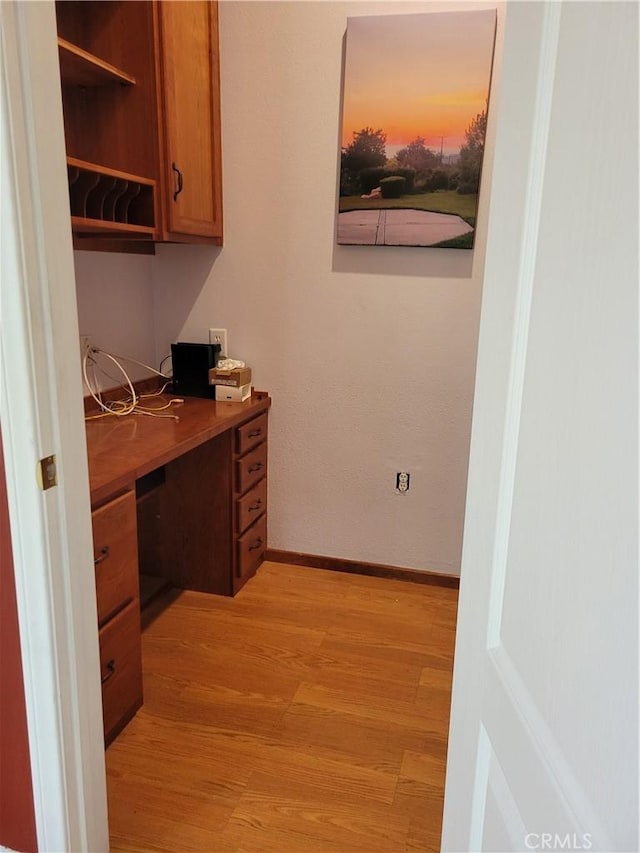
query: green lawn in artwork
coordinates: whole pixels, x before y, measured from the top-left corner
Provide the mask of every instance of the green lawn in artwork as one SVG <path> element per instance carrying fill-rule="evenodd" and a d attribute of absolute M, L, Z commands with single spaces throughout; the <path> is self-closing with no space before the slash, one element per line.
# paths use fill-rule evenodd
<path fill-rule="evenodd" d="M 339 212 L 374 209 L 414 209 L 447 214 L 458 215 L 475 229 L 477 201 L 477 194 L 460 194 L 455 191 L 440 190 L 433 192 L 407 194 L 399 198 L 389 199 L 376 198 L 372 199 L 365 199 L 358 196 L 344 196 L 339 198 Z M 474 231 L 436 244 L 433 248 L 473 248 Z"/>
<path fill-rule="evenodd" d="M 412 209 L 458 215 L 471 225 L 475 226 L 477 199 L 477 194 L 460 195 L 455 191 L 443 191 L 409 194 L 399 198 L 389 199 L 376 198 L 372 199 L 364 199 L 359 196 L 344 196 L 339 198 L 339 212 L 355 210 L 380 209 Z"/>

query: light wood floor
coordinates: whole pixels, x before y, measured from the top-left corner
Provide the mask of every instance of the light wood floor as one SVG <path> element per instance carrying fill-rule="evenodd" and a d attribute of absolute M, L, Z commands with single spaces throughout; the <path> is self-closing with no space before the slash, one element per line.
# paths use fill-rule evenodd
<path fill-rule="evenodd" d="M 143 634 L 144 706 L 107 751 L 111 850 L 228 853 L 324 853 L 434 851 L 439 848 L 457 598 L 456 590 L 265 562 L 254 579 L 234 599 L 184 592 L 154 620 Z"/>

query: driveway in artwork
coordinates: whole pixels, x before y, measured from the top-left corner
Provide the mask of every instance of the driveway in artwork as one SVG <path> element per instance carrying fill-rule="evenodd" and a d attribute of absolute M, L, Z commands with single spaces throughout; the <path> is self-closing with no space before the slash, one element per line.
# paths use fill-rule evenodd
<path fill-rule="evenodd" d="M 338 244 L 345 245 L 432 246 L 443 241 L 452 239 L 472 231 L 472 227 L 459 216 L 411 209 L 381 209 L 379 210 L 359 210 L 349 211 L 338 214 Z"/>

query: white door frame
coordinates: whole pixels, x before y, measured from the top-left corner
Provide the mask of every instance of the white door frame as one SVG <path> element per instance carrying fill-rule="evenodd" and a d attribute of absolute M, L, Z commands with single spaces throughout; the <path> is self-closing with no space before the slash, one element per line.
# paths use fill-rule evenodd
<path fill-rule="evenodd" d="M 75 282 L 65 169 L 65 155 L 54 3 L 46 2 L 0 2 L 1 122 L 0 160 L 2 185 L 0 315 L 0 408 L 6 468 L 38 846 L 41 851 L 108 851 L 108 835 L 96 610 L 87 464 L 80 377 Z M 37 477 L 38 460 L 51 454 L 56 456 L 58 485 L 42 492 Z"/>

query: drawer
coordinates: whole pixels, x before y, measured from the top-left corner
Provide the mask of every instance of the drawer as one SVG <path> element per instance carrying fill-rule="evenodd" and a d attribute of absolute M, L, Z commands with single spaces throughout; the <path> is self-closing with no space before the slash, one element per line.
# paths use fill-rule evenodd
<path fill-rule="evenodd" d="M 267 516 L 265 514 L 248 529 L 237 541 L 237 574 L 241 578 L 251 575 L 262 561 L 266 550 L 267 532 Z"/>
<path fill-rule="evenodd" d="M 236 530 L 239 535 L 246 529 L 265 512 L 267 504 L 267 481 L 264 477 L 262 480 L 241 498 L 236 499 Z"/>
<path fill-rule="evenodd" d="M 241 459 L 236 461 L 236 476 L 235 485 L 236 493 L 243 494 L 261 479 L 265 476 L 267 463 L 267 443 L 265 442 L 248 453 Z"/>
<path fill-rule="evenodd" d="M 235 451 L 240 456 L 267 438 L 268 415 L 265 413 L 244 424 L 236 429 L 236 444 Z"/>
<path fill-rule="evenodd" d="M 105 740 L 110 741 L 131 718 L 142 704 L 142 679 L 140 614 L 138 601 L 134 600 L 103 627 L 99 633 L 100 655 L 100 668 L 102 685 L 103 717 Z"/>
<path fill-rule="evenodd" d="M 98 614 L 98 622 L 101 626 L 115 613 L 138 595 L 138 570 L 136 508 L 135 492 L 130 491 L 108 503 L 93 512 L 92 519 Z"/>

